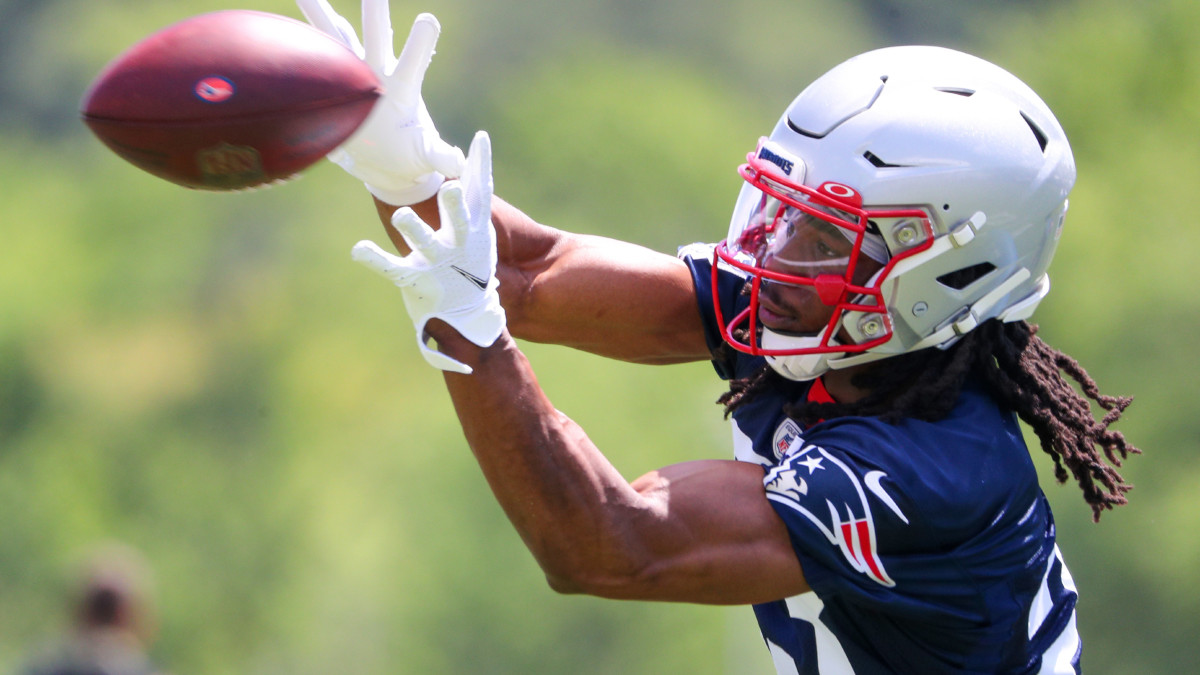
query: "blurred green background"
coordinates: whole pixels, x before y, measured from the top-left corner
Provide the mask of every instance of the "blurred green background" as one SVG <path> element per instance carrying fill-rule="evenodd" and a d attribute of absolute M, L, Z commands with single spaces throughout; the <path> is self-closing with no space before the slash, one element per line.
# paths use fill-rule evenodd
<path fill-rule="evenodd" d="M 492 499 L 462 440 L 437 372 L 421 362 L 397 292 L 348 259 L 353 242 L 383 236 L 362 187 L 326 161 L 289 184 L 239 195 L 191 192 L 143 174 L 104 149 L 78 120 L 78 103 L 90 79 L 124 48 L 169 23 L 209 10 L 242 7 L 301 16 L 286 0 L 0 0 L 0 672 L 10 672 L 68 624 L 65 598 L 78 562 L 103 542 L 121 541 L 140 550 L 154 572 L 159 630 L 153 656 L 178 675 L 363 673 L 648 673 L 731 674 L 773 672 L 747 609 L 614 602 L 554 595 Z M 444 32 L 427 79 L 426 100 L 445 137 L 465 147 L 477 127 L 493 135 L 498 193 L 553 226 L 626 238 L 667 252 L 684 243 L 721 238 L 738 185 L 734 168 L 805 83 L 852 54 L 890 44 L 929 43 L 965 49 L 1006 66 L 1044 95 L 1071 137 L 1080 173 L 1053 275 L 1055 288 L 1036 318 L 1047 341 L 1080 359 L 1107 392 L 1137 397 L 1120 427 L 1146 454 L 1127 463 L 1133 502 L 1094 523 L 1076 488 L 1043 480 L 1059 519 L 1061 545 L 1082 593 L 1079 618 L 1087 673 L 1194 673 L 1200 622 L 1200 411 L 1196 350 L 1200 236 L 1187 213 L 1200 184 L 1200 4 L 1193 0 L 1075 1 L 827 0 L 493 2 L 392 0 L 398 40 L 419 10 L 438 14 Z M 527 346 L 550 398 L 585 427 L 628 478 L 672 461 L 728 455 L 728 431 L 714 400 L 723 389 L 706 364 L 653 368 L 614 364 L 556 347 Z M 334 6 L 358 25 L 357 1 L 333 0 Z"/>

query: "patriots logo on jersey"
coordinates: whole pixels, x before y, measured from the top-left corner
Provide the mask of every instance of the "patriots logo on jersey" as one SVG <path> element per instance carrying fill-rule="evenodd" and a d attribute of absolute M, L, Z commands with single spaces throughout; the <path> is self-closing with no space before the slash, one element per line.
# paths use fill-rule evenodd
<path fill-rule="evenodd" d="M 895 586 L 878 555 L 876 545 L 876 528 L 862 481 L 852 469 L 822 448 L 814 445 L 808 445 L 787 456 L 787 461 L 773 468 L 764 479 L 768 499 L 784 504 L 802 515 L 822 532 L 831 544 L 838 547 L 852 568 L 886 587 Z M 881 493 L 885 504 L 907 522 L 895 503 L 878 485 L 884 474 L 872 471 L 868 477 L 871 491 L 876 494 Z"/>

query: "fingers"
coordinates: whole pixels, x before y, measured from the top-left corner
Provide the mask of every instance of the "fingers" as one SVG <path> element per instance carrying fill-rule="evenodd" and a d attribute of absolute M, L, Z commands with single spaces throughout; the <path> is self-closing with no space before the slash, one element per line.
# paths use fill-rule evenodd
<path fill-rule="evenodd" d="M 417 124 L 429 131 L 422 137 L 422 151 L 427 162 L 433 170 L 448 179 L 458 178 L 462 176 L 466 161 L 465 157 L 461 149 L 448 143 L 437 134 L 435 125 L 418 91 L 416 102 L 418 108 L 417 113 Z"/>
<path fill-rule="evenodd" d="M 426 224 L 411 208 L 403 207 L 394 212 L 391 219 L 392 225 L 413 251 L 419 253 L 431 261 L 436 260 L 438 256 L 438 248 L 435 239 L 435 231 Z"/>
<path fill-rule="evenodd" d="M 433 55 L 441 30 L 439 22 L 432 14 L 423 13 L 417 16 L 397 62 L 395 70 L 391 77 L 390 81 L 405 100 L 400 101 L 404 104 L 411 105 L 417 102 L 424 77 Z"/>
<path fill-rule="evenodd" d="M 490 137 L 486 131 L 480 130 L 473 137 L 468 153 L 462 179 L 465 189 L 467 207 L 470 213 L 480 216 L 484 219 L 490 218 L 493 191 L 492 160 Z"/>
<path fill-rule="evenodd" d="M 326 0 L 297 0 L 297 5 L 309 23 L 319 30 L 337 40 L 363 58 L 363 48 L 358 39 L 353 28 L 346 19 L 337 14 Z"/>
<path fill-rule="evenodd" d="M 442 228 L 450 233 L 452 240 L 451 246 L 456 248 L 460 247 L 466 242 L 470 228 L 470 213 L 466 205 L 463 186 L 459 181 L 453 180 L 443 184 L 438 193 L 439 214 L 441 218 Z"/>
<path fill-rule="evenodd" d="M 351 255 L 352 259 L 381 274 L 390 277 L 401 265 L 402 259 L 385 251 L 372 241 L 364 240 L 359 242 L 352 248 Z"/>
<path fill-rule="evenodd" d="M 335 17 L 339 17 L 326 0 L 297 0 L 297 5 L 308 22 L 317 29 L 337 39 L 341 39 L 340 33 L 337 28 Z"/>
<path fill-rule="evenodd" d="M 426 149 L 426 158 L 435 171 L 448 178 L 457 178 L 463 175 L 463 171 L 466 159 L 459 148 L 443 141 L 439 138 L 436 142 L 429 145 Z"/>
<path fill-rule="evenodd" d="M 483 130 L 479 130 L 474 136 L 468 150 L 466 174 L 476 179 L 485 179 L 490 187 L 492 172 L 492 154 L 489 134 Z"/>
<path fill-rule="evenodd" d="M 395 61 L 392 30 L 388 0 L 363 0 L 362 5 L 363 38 L 364 42 L 365 60 L 377 73 L 387 74 Z"/>

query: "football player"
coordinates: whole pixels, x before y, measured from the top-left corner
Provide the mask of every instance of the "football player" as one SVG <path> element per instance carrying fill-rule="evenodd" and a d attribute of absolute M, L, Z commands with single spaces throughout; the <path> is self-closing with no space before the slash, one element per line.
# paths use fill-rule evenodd
<path fill-rule="evenodd" d="M 363 0 L 364 40 L 322 0 L 298 0 L 308 19 L 359 52 L 389 84 L 387 97 L 364 128 L 333 158 L 368 187 L 400 256 L 360 241 L 352 255 L 399 285 L 425 359 L 441 369 L 469 444 L 498 501 L 557 591 L 613 598 L 752 605 L 779 673 L 1072 673 L 1080 668 L 1075 587 L 1056 542 L 1054 522 L 1018 425 L 1021 418 L 1034 429 L 1061 482 L 1073 476 L 1095 516 L 1126 501 L 1128 486 L 1115 469 L 1134 448 L 1111 427 L 1130 400 L 1102 395 L 1078 363 L 1040 341 L 1028 319 L 1049 289 L 1048 267 L 1058 241 L 1076 171 L 1067 138 L 1052 113 L 1034 92 L 1002 68 L 960 52 L 931 47 L 898 47 L 869 52 L 836 66 L 801 92 L 739 168 L 744 181 L 726 237 L 716 245 L 687 245 L 676 258 L 600 237 L 574 235 L 539 224 L 492 194 L 490 140 L 480 131 L 464 157 L 438 137 L 419 92 L 440 27 L 431 15 L 419 16 L 399 58 L 393 55 L 386 0 Z M 710 360 L 731 386 L 720 401 L 733 425 L 733 461 L 687 461 L 626 481 L 577 425 L 548 401 L 513 337 L 572 346 L 608 357 L 646 363 Z"/>

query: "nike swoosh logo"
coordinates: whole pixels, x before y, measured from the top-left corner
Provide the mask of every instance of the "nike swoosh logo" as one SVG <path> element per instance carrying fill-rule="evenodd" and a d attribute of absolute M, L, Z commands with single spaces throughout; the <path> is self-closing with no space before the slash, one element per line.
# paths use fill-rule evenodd
<path fill-rule="evenodd" d="M 904 515 L 890 495 L 885 491 L 881 484 L 881 480 L 887 476 L 885 472 L 881 471 L 870 471 L 864 477 L 864 481 L 868 489 L 896 514 L 905 524 L 909 524 L 908 518 Z"/>
<path fill-rule="evenodd" d="M 453 270 L 458 273 L 474 285 L 481 290 L 486 290 L 489 281 L 476 276 L 457 266 L 451 266 Z"/>

